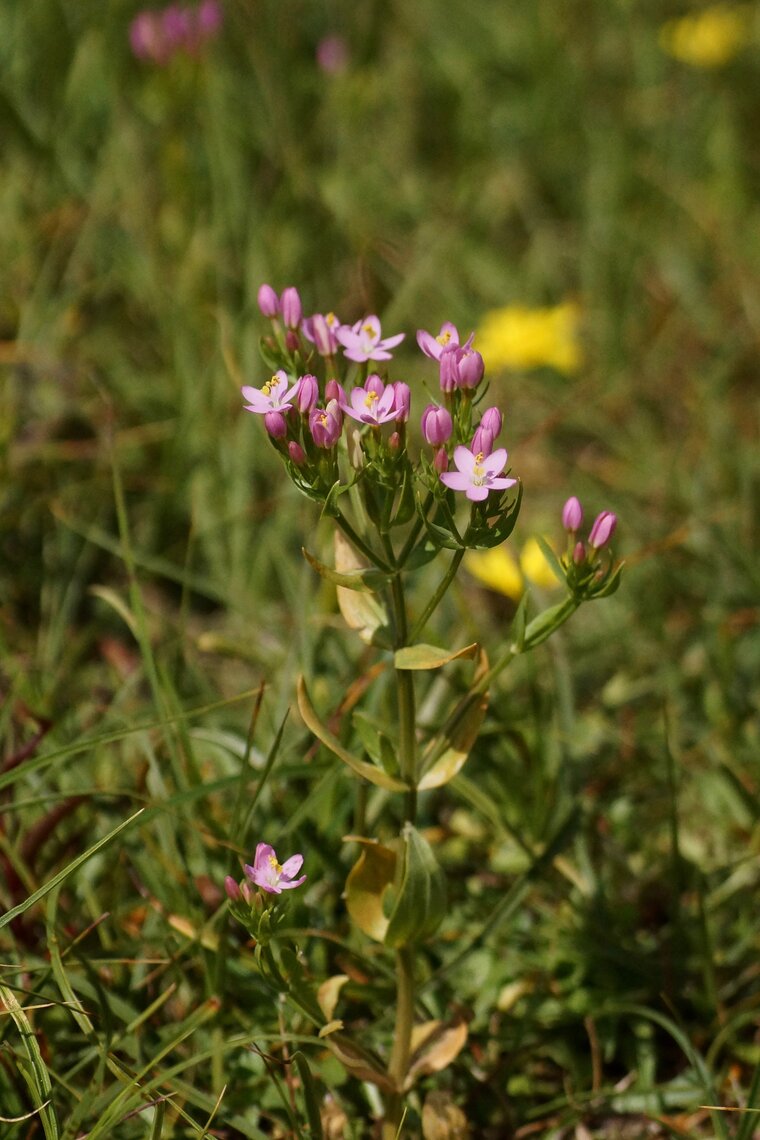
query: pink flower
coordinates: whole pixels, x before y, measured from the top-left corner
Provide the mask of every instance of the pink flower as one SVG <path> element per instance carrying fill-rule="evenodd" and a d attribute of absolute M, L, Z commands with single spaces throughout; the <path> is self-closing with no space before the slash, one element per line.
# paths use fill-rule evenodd
<path fill-rule="evenodd" d="M 495 437 L 501 432 L 503 423 L 501 411 L 495 407 L 490 407 L 483 412 L 480 423 L 480 426 L 491 433 Z"/>
<path fill-rule="evenodd" d="M 431 404 L 426 407 L 421 418 L 421 424 L 422 432 L 426 442 L 434 447 L 438 447 L 447 442 L 453 431 L 453 423 L 451 415 L 447 409 L 437 405 Z"/>
<path fill-rule="evenodd" d="M 459 446 L 454 449 L 453 457 L 457 472 L 445 472 L 439 476 L 441 480 L 450 489 L 464 492 L 471 501 L 484 501 L 491 490 L 504 490 L 516 484 L 517 479 L 500 477 L 508 457 L 507 449 L 501 448 L 486 457 L 481 453 L 475 454 L 464 446 Z"/>
<path fill-rule="evenodd" d="M 273 439 L 283 439 L 287 434 L 287 423 L 284 416 L 281 411 L 268 411 L 264 413 L 264 424 L 267 432 Z"/>
<path fill-rule="evenodd" d="M 333 399 L 328 402 L 325 409 L 314 408 L 309 415 L 309 428 L 316 446 L 326 449 L 333 447 L 340 436 L 343 423 L 343 414 L 337 401 Z"/>
<path fill-rule="evenodd" d="M 349 400 L 344 401 L 341 406 L 347 415 L 360 422 L 378 426 L 397 417 L 396 394 L 394 384 L 386 386 L 377 374 L 370 374 L 364 387 L 358 386 L 353 388 L 349 394 Z"/>
<path fill-rule="evenodd" d="M 303 854 L 294 854 L 281 865 L 278 861 L 275 850 L 269 844 L 259 843 L 256 849 L 253 865 L 244 865 L 244 871 L 254 884 L 269 893 L 278 894 L 287 889 L 293 889 L 301 885 L 306 879 L 305 875 L 295 879 L 303 863 Z"/>
<path fill-rule="evenodd" d="M 297 441 L 290 441 L 288 444 L 288 455 L 293 464 L 298 467 L 305 465 L 307 458 L 303 449 Z"/>
<path fill-rule="evenodd" d="M 336 332 L 337 341 L 343 346 L 345 356 L 350 360 L 361 363 L 370 360 L 391 360 L 391 353 L 386 350 L 397 346 L 404 338 L 405 334 L 399 334 L 385 339 L 381 339 L 381 324 L 376 315 L 369 315 L 352 326 L 341 326 Z"/>
<path fill-rule="evenodd" d="M 475 454 L 481 452 L 485 455 L 489 455 L 493 452 L 494 438 L 494 434 L 481 422 L 474 434 L 470 446 L 470 450 Z"/>
<path fill-rule="evenodd" d="M 330 74 L 338 74 L 346 69 L 349 57 L 348 46 L 344 38 L 339 35 L 329 35 L 322 38 L 317 45 L 316 54 L 317 64 L 323 72 Z"/>
<path fill-rule="evenodd" d="M 319 355 L 324 356 L 334 356 L 338 348 L 337 331 L 341 327 L 340 322 L 333 312 L 326 314 L 315 314 L 302 322 L 302 331 L 307 340 L 313 343 Z"/>
<path fill-rule="evenodd" d="M 244 397 L 248 402 L 245 406 L 246 410 L 259 414 L 265 414 L 274 411 L 284 412 L 289 410 L 293 405 L 292 400 L 297 397 L 300 381 L 296 381 L 289 389 L 287 375 L 283 370 L 279 370 L 259 389 L 248 386 L 244 386 L 241 390 Z"/>
<path fill-rule="evenodd" d="M 450 392 L 456 389 L 472 389 L 478 385 L 484 374 L 484 363 L 481 354 L 470 348 L 470 341 L 464 346 L 453 346 L 442 351 L 439 360 L 441 389 L 445 392 Z"/>
<path fill-rule="evenodd" d="M 562 515 L 562 523 L 565 530 L 574 534 L 581 526 L 583 519 L 583 512 L 582 507 L 577 497 L 571 496 L 566 502 L 563 508 Z"/>
<path fill-rule="evenodd" d="M 424 354 L 433 359 L 440 360 L 442 353 L 447 349 L 460 347 L 459 334 L 457 328 L 450 322 L 443 322 L 439 334 L 435 337 L 424 330 L 418 330 L 416 336 L 418 345 Z M 471 334 L 464 346 L 469 348 L 472 342 L 474 334 Z"/>
<path fill-rule="evenodd" d="M 603 511 L 596 519 L 591 529 L 588 541 L 591 548 L 595 550 L 600 549 L 608 543 L 612 536 L 616 527 L 617 519 L 614 513 L 607 511 Z"/>

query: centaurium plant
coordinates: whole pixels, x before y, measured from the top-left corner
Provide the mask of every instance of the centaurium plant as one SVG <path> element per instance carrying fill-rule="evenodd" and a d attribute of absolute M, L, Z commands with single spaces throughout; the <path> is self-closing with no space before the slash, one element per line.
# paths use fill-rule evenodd
<path fill-rule="evenodd" d="M 381 726 L 355 716 L 355 746 L 338 739 L 313 707 L 305 679 L 298 682 L 298 705 L 306 726 L 346 767 L 356 780 L 358 804 L 368 783 L 386 790 L 383 833 L 396 832 L 394 841 L 361 834 L 350 837 L 360 851 L 346 883 L 346 908 L 359 931 L 394 953 L 397 984 L 395 1026 L 385 1053 L 382 1041 L 358 1044 L 346 1030 L 332 1031 L 334 1001 L 327 1010 L 295 953 L 276 933 L 284 913 L 281 895 L 303 884 L 300 853 L 280 864 L 272 847 L 261 841 L 241 883 L 226 881 L 232 912 L 252 932 L 263 973 L 318 1029 L 350 1074 L 375 1083 L 384 1098 L 383 1140 L 396 1138 L 414 1080 L 451 1062 L 464 1043 L 467 1029 L 455 1022 L 417 1024 L 417 957 L 421 944 L 433 938 L 445 914 L 445 881 L 431 846 L 417 828 L 420 795 L 449 783 L 464 767 L 484 720 L 491 682 L 520 654 L 530 651 L 561 626 L 582 603 L 613 593 L 621 577 L 608 550 L 617 520 L 609 510 L 598 515 L 585 542 L 578 537 L 584 515 L 578 498 L 569 498 L 560 514 L 568 545 L 559 559 L 546 543 L 544 553 L 567 588 L 564 600 L 528 620 L 523 602 L 503 650 L 492 664 L 478 645 L 443 647 L 426 642 L 430 620 L 454 579 L 466 550 L 498 546 L 512 534 L 522 502 L 522 483 L 508 468 L 508 449 L 499 442 L 505 419 L 497 406 L 482 409 L 484 364 L 471 333 L 463 341 L 455 325 L 446 321 L 437 336 L 420 329 L 416 343 L 438 373 L 439 397 L 417 409 L 410 385 L 389 375 L 392 352 L 405 334 L 385 335 L 376 314 L 345 325 L 331 312 L 304 316 L 300 295 L 292 285 L 279 293 L 265 284 L 258 292 L 259 307 L 270 326 L 260 345 L 271 375 L 258 387 L 244 386 L 245 409 L 262 418 L 265 431 L 294 483 L 335 525 L 334 566 L 304 552 L 314 570 L 337 587 L 340 609 L 348 625 L 377 650 L 393 678 L 393 713 Z M 418 723 L 417 707 L 436 672 L 463 658 L 474 661 L 469 684 L 432 730 Z M 437 559 L 445 563 L 427 598 L 409 597 L 418 570 Z"/>

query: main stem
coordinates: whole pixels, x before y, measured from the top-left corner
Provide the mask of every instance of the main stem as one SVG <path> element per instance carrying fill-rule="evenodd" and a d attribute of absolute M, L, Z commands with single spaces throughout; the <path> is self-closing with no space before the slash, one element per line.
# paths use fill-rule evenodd
<path fill-rule="evenodd" d="M 411 1040 L 414 1018 L 414 951 L 410 946 L 396 949 L 397 1004 L 393 1043 L 388 1068 L 388 1075 L 396 1090 L 388 1096 L 382 1134 L 383 1140 L 397 1140 L 404 1114 L 405 1098 L 402 1090 L 406 1080 L 411 1048 Z M 405 803 L 405 820 L 413 824 L 416 817 L 417 798 L 416 711 L 413 672 L 409 670 L 396 670 L 396 680 L 399 726 L 399 765 L 402 778 L 409 786 Z M 408 643 L 409 627 L 406 600 L 400 571 L 396 572 L 391 582 L 391 593 L 394 613 L 395 647 L 402 648 Z"/>
<path fill-rule="evenodd" d="M 402 1090 L 406 1079 L 411 1049 L 411 1038 L 414 1016 L 414 963 L 413 950 L 407 947 L 396 950 L 397 1002 L 396 1023 L 392 1050 L 387 1073 L 398 1090 L 388 1096 L 381 1140 L 395 1140 L 399 1134 L 404 1113 L 405 1099 Z"/>

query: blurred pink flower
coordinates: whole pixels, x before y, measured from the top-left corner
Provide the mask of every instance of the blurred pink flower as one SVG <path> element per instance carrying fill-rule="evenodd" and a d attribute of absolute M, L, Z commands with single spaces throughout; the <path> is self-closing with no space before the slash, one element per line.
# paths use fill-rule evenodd
<path fill-rule="evenodd" d="M 327 74 L 338 74 L 346 70 L 349 58 L 348 46 L 346 40 L 340 35 L 334 34 L 323 37 L 316 46 L 316 60 L 320 69 Z"/>
<path fill-rule="evenodd" d="M 162 9 L 141 11 L 132 21 L 129 30 L 130 43 L 133 53 L 137 58 L 164 65 L 177 52 L 184 51 L 191 54 L 197 51 L 218 32 L 224 17 L 219 0 L 203 0 L 199 6 L 191 6 L 172 3 Z"/>

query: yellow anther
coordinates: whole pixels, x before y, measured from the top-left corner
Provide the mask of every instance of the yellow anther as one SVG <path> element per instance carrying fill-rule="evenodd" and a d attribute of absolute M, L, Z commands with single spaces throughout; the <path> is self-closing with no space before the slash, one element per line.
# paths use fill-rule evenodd
<path fill-rule="evenodd" d="M 376 400 L 379 398 L 377 392 L 370 390 L 366 395 L 364 403 L 367 408 L 371 408 Z"/>
<path fill-rule="evenodd" d="M 451 339 L 452 334 L 448 331 L 440 334 L 436 337 L 437 342 L 444 347 L 448 344 Z"/>

